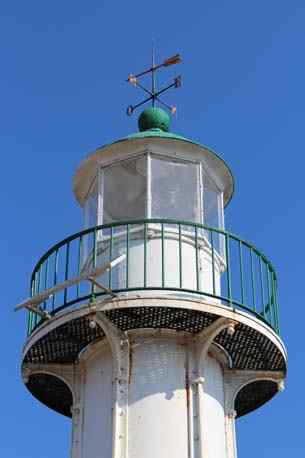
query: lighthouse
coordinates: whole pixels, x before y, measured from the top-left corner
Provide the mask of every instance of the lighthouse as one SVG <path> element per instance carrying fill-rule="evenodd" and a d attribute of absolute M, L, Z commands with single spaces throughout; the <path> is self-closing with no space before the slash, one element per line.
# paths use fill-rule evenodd
<path fill-rule="evenodd" d="M 179 63 L 179 56 L 175 56 L 139 75 L 129 75 L 129 82 L 141 88 L 140 77 L 152 73 L 152 89 L 146 91 L 153 104 L 138 116 L 138 132 L 99 148 L 84 159 L 74 175 L 74 193 L 83 213 L 84 229 L 53 245 L 36 263 L 31 279 L 31 296 L 15 308 L 28 310 L 27 337 L 23 350 L 21 369 L 24 383 L 35 398 L 58 413 L 71 418 L 71 458 L 233 458 L 237 456 L 235 425 L 238 418 L 257 409 L 283 389 L 286 372 L 287 354 L 280 336 L 276 273 L 270 261 L 258 248 L 225 227 L 224 212 L 233 195 L 234 179 L 231 170 L 219 154 L 211 149 L 172 131 L 169 115 L 155 86 L 154 73 L 159 68 Z M 169 87 L 179 87 L 181 80 L 178 76 Z M 141 104 L 128 107 L 128 114 L 132 114 Z"/>

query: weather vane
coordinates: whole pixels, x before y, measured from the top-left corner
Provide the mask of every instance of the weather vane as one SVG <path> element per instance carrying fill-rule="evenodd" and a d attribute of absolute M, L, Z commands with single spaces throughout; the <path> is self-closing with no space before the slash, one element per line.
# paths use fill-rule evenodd
<path fill-rule="evenodd" d="M 172 65 L 178 64 L 182 62 L 182 60 L 179 54 L 177 54 L 164 60 L 161 64 L 155 64 L 155 52 L 153 47 L 152 54 L 152 66 L 148 69 L 136 75 L 130 74 L 128 77 L 127 82 L 142 90 L 149 95 L 146 99 L 135 105 L 129 105 L 127 109 L 127 115 L 131 116 L 136 109 L 146 103 L 152 100 L 152 106 L 155 107 L 156 101 L 162 105 L 169 109 L 172 114 L 175 114 L 177 110 L 176 106 L 170 106 L 164 102 L 160 99 L 160 95 L 164 93 L 168 90 L 173 87 L 177 88 L 181 86 L 181 76 L 174 77 L 174 82 L 160 90 L 157 89 L 156 78 L 156 71 L 164 67 L 168 67 Z M 139 83 L 139 78 L 147 74 L 151 74 L 151 91 Z"/>

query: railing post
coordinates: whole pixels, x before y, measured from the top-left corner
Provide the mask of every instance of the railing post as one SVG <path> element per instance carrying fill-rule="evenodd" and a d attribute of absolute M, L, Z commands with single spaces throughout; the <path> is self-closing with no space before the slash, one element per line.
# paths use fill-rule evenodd
<path fill-rule="evenodd" d="M 229 243 L 230 245 L 230 236 L 227 234 L 225 234 L 226 257 L 227 271 L 227 284 L 228 296 L 229 304 L 232 305 L 232 292 L 231 275 L 230 248 Z"/>
<path fill-rule="evenodd" d="M 82 252 L 83 244 L 83 237 L 82 234 L 79 238 L 78 249 L 78 267 L 77 272 L 78 276 L 80 275 L 81 267 Z M 80 284 L 78 283 L 76 287 L 77 288 L 76 290 L 77 298 L 79 297 L 80 289 Z"/>
<path fill-rule="evenodd" d="M 36 283 L 36 294 L 39 294 L 40 290 L 41 274 L 42 265 L 41 265 L 37 273 L 37 275 L 38 279 Z M 40 318 L 35 312 L 35 317 L 34 322 L 36 327 L 38 323 L 38 321 Z"/>
<path fill-rule="evenodd" d="M 272 306 L 270 290 L 270 282 L 269 267 L 267 262 L 265 262 L 266 273 L 267 277 L 267 307 L 269 307 L 269 311 L 268 309 L 269 315 L 269 320 L 272 325 Z"/>
<path fill-rule="evenodd" d="M 253 309 L 255 313 L 256 311 L 256 301 L 255 284 L 255 276 L 253 262 L 253 250 L 251 246 L 250 249 L 250 254 L 251 272 L 251 277 L 252 291 L 253 305 Z"/>
<path fill-rule="evenodd" d="M 243 305 L 245 303 L 244 288 L 244 280 L 243 263 L 243 256 L 242 247 L 242 243 L 243 242 L 239 241 L 239 255 L 240 269 L 240 273 L 241 291 L 241 297 Z"/>
<path fill-rule="evenodd" d="M 164 241 L 164 223 L 161 223 L 161 268 L 162 284 L 162 288 L 165 288 L 165 260 Z"/>
<path fill-rule="evenodd" d="M 58 249 L 56 249 L 55 254 L 54 267 L 54 271 L 53 286 L 55 286 L 57 282 L 57 278 L 58 264 Z M 54 311 L 55 306 L 56 294 L 54 294 L 52 300 L 52 311 Z"/>
<path fill-rule="evenodd" d="M 93 234 L 93 260 L 92 258 L 93 269 L 96 267 L 97 263 L 97 229 L 95 226 Z M 91 301 L 94 301 L 95 297 L 95 287 L 93 283 L 92 282 L 91 293 Z"/>
<path fill-rule="evenodd" d="M 277 332 L 280 333 L 279 313 L 278 299 L 277 292 L 277 281 L 276 276 L 274 273 L 274 277 L 275 293 L 275 310 L 276 310 Z"/>
<path fill-rule="evenodd" d="M 44 287 L 45 291 L 47 289 L 48 281 L 48 272 L 49 258 L 46 259 L 45 276 Z M 46 300 L 44 303 L 44 310 L 46 310 L 47 302 Z"/>
<path fill-rule="evenodd" d="M 261 295 L 263 314 L 263 318 L 266 319 L 265 309 L 264 298 L 265 294 L 264 293 L 263 276 L 262 269 L 262 265 L 261 256 L 259 256 L 259 260 L 260 274 L 260 279 L 261 291 Z"/>
<path fill-rule="evenodd" d="M 215 256 L 214 239 L 214 234 L 212 230 L 210 230 L 211 245 L 212 257 L 212 273 L 213 291 L 213 295 L 216 295 L 216 290 L 215 273 Z"/>
<path fill-rule="evenodd" d="M 144 222 L 144 288 L 148 287 L 147 286 L 147 222 Z"/>
<path fill-rule="evenodd" d="M 127 232 L 126 237 L 126 287 L 128 290 L 129 286 L 129 253 L 130 235 L 130 226 L 128 223 L 126 228 Z"/>
<path fill-rule="evenodd" d="M 179 254 L 179 286 L 181 290 L 182 288 L 183 283 L 182 274 L 182 240 L 181 229 L 181 225 L 179 222 L 178 227 L 178 234 Z"/>
<path fill-rule="evenodd" d="M 33 312 L 31 311 L 28 312 L 27 329 L 27 334 L 28 336 L 31 334 L 33 325 L 32 326 L 33 318 Z M 33 297 L 35 289 L 35 274 L 34 276 L 32 275 L 30 291 L 30 296 Z"/>
<path fill-rule="evenodd" d="M 113 227 L 110 228 L 109 252 L 109 262 L 113 261 L 112 260 L 113 254 Z M 108 285 L 109 289 L 112 289 L 112 269 L 109 270 Z"/>
<path fill-rule="evenodd" d="M 195 243 L 196 261 L 196 288 L 198 292 L 200 290 L 199 275 L 199 255 L 198 238 L 198 229 L 196 224 L 195 229 Z"/>
<path fill-rule="evenodd" d="M 65 265 L 65 281 L 68 280 L 69 272 L 69 265 L 70 247 L 70 243 L 68 242 L 66 246 L 66 250 Z M 64 291 L 64 304 L 68 303 L 67 302 L 67 287 Z"/>

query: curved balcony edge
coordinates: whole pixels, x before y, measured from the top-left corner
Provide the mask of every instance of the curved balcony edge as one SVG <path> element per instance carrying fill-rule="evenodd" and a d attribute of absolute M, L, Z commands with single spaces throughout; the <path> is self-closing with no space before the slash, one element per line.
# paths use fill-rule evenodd
<path fill-rule="evenodd" d="M 105 289 L 83 281 L 54 294 L 43 303 L 41 308 L 52 316 L 69 307 L 74 307 L 86 301 L 93 301 L 98 297 L 109 294 L 125 294 L 136 291 L 166 291 L 173 294 L 207 297 L 212 301 L 225 304 L 252 314 L 269 325 L 279 334 L 279 309 L 277 299 L 277 277 L 272 265 L 265 255 L 250 243 L 227 231 L 192 222 L 163 219 L 144 219 L 124 221 L 93 227 L 69 236 L 49 249 L 40 259 L 34 269 L 31 279 L 31 296 L 43 293 L 51 288 L 104 265 L 123 255 L 125 259 L 118 266 L 103 273 L 97 280 Z M 29 336 L 42 322 L 41 317 L 34 312 L 29 312 L 27 331 Z"/>

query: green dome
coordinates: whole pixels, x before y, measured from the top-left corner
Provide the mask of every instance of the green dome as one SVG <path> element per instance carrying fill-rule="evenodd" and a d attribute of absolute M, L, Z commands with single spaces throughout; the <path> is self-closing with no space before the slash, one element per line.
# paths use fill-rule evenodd
<path fill-rule="evenodd" d="M 138 124 L 140 132 L 153 129 L 158 129 L 163 131 L 168 132 L 170 128 L 170 116 L 163 109 L 154 107 L 150 107 L 141 113 L 138 120 Z"/>

